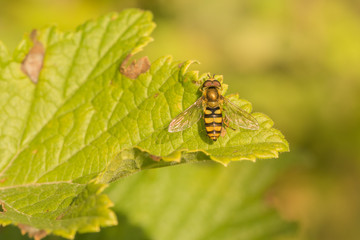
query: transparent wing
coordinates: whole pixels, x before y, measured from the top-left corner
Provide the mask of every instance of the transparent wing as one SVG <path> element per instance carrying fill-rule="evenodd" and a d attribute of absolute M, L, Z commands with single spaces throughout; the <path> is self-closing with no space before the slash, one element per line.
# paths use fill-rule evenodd
<path fill-rule="evenodd" d="M 182 131 L 190 127 L 200 119 L 203 113 L 202 103 L 203 101 L 203 97 L 200 97 L 197 101 L 185 110 L 172 120 L 168 128 L 169 133 L 170 132 L 177 132 Z"/>
<path fill-rule="evenodd" d="M 259 129 L 259 125 L 257 121 L 252 115 L 248 113 L 244 110 L 227 99 L 223 97 L 224 101 L 224 111 L 225 117 L 229 122 L 231 127 L 238 128 L 243 128 L 248 129 L 255 130 Z"/>

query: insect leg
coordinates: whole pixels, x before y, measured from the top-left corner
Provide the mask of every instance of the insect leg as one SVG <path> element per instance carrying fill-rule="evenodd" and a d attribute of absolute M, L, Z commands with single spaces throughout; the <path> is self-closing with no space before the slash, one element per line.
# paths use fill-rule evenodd
<path fill-rule="evenodd" d="M 219 136 L 224 137 L 225 136 L 227 132 L 224 126 L 221 130 L 221 135 Z"/>
<path fill-rule="evenodd" d="M 235 131 L 236 129 L 233 128 L 229 126 L 229 120 L 226 116 L 224 118 L 224 122 L 225 126 Z"/>

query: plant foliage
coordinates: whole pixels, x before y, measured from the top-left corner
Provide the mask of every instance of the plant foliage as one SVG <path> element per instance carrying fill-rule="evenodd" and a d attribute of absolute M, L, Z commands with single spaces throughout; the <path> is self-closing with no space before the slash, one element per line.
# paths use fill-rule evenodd
<path fill-rule="evenodd" d="M 150 65 L 146 59 L 125 68 L 124 63 L 150 41 L 150 34 L 154 27 L 150 12 L 133 9 L 116 14 L 110 14 L 80 26 L 73 32 L 62 32 L 53 27 L 35 31 L 24 39 L 11 56 L 0 42 L 0 200 L 2 207 L 0 224 L 15 224 L 36 238 L 52 233 L 72 239 L 76 232 L 98 231 L 100 226 L 116 225 L 116 217 L 110 209 L 112 203 L 102 192 L 107 183 L 141 170 L 172 165 L 176 163 L 212 160 L 225 164 L 237 160 L 278 157 L 278 152 L 288 151 L 288 144 L 281 133 L 272 127 L 273 123 L 268 117 L 260 113 L 253 114 L 260 124 L 260 130 L 228 131 L 226 135 L 214 143 L 206 137 L 202 121 L 189 129 L 178 133 L 168 133 L 167 127 L 172 118 L 194 102 L 199 97 L 198 86 L 206 78 L 206 74 L 198 76 L 197 72 L 187 70 L 193 61 L 180 62 L 174 61 L 169 57 L 162 57 Z M 232 95 L 234 101 L 247 111 L 251 111 L 250 103 Z"/>

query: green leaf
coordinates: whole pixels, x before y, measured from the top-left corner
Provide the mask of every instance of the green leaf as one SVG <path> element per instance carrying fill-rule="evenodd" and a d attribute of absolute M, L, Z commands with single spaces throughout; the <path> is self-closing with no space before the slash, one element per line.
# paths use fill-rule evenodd
<path fill-rule="evenodd" d="M 116 225 L 116 219 L 109 209 L 111 205 L 106 195 L 100 194 L 104 186 L 89 182 L 104 169 L 109 159 L 105 156 L 99 159 L 106 149 L 97 144 L 93 143 L 97 136 L 104 132 L 103 126 L 97 124 L 97 118 L 105 112 L 95 110 L 99 107 L 108 112 L 112 106 L 107 106 L 107 102 L 113 100 L 111 95 L 107 95 L 111 79 L 117 74 L 120 63 L 130 54 L 134 54 L 151 40 L 149 35 L 154 27 L 150 13 L 137 10 L 128 10 L 118 14 L 109 14 L 95 21 L 90 21 L 79 27 L 75 32 L 63 33 L 54 28 L 49 28 L 39 31 L 38 38 L 45 48 L 45 58 L 38 83 L 34 84 L 21 70 L 21 63 L 33 45 L 29 38 L 25 38 L 11 58 L 4 46 L 0 43 L 0 111 L 0 160 L 0 201 L 4 207 L 0 219 L 3 224 L 13 223 L 22 226 L 30 226 L 33 232 L 44 230 L 48 233 L 52 232 L 65 237 L 72 238 L 76 231 L 98 231 L 100 226 Z M 98 152 L 88 156 L 84 153 L 89 150 Z"/>
<path fill-rule="evenodd" d="M 117 224 L 114 215 L 108 209 L 111 204 L 101 192 L 105 184 L 140 170 L 173 165 L 177 163 L 214 160 L 224 164 L 237 160 L 278 157 L 278 152 L 288 151 L 288 144 L 280 132 L 272 128 L 273 122 L 266 116 L 259 113 L 254 114 L 260 124 L 260 129 L 256 131 L 248 130 L 228 131 L 226 136 L 221 138 L 215 143 L 206 137 L 203 121 L 182 132 L 170 134 L 167 129 L 170 120 L 194 102 L 199 96 L 198 86 L 206 77 L 206 73 L 200 76 L 194 71 L 186 71 L 193 61 L 181 62 L 172 61 L 171 57 L 163 57 L 152 63 L 150 69 L 133 80 L 120 73 L 120 65 L 150 41 L 149 35 L 154 27 L 150 13 L 132 9 L 116 14 L 110 14 L 80 26 L 73 32 L 63 33 L 54 28 L 48 28 L 38 31 L 35 40 L 33 35 L 24 39 L 11 57 L 0 43 L 0 160 L 0 200 L 5 210 L 0 215 L 0 223 L 6 224 L 10 223 L 29 226 L 33 232 L 54 233 L 71 239 L 77 231 L 98 231 L 99 227 Z M 30 71 L 40 71 L 40 76 L 22 72 L 22 65 L 28 64 L 23 60 L 35 52 L 33 47 L 39 42 L 46 54 L 37 59 L 43 61 L 34 68 L 30 65 Z M 249 112 L 251 104 L 234 96 L 229 97 Z"/>
<path fill-rule="evenodd" d="M 69 238 L 73 238 L 76 232 L 80 232 L 99 231 L 99 226 L 111 226 L 117 223 L 115 214 L 108 208 L 113 205 L 106 195 L 100 194 L 105 185 L 91 183 L 87 185 L 70 183 L 57 183 L 55 182 L 51 184 L 27 185 L 6 188 L 4 187 L 1 191 L 2 202 L 6 204 L 6 212 L 2 214 L 5 215 L 8 223 L 14 222 L 21 223 L 21 225 L 30 226 L 40 233 L 42 228 L 47 232 L 51 230 L 54 234 Z"/>
<path fill-rule="evenodd" d="M 279 216 L 266 202 L 264 195 L 268 194 L 268 189 L 285 166 L 265 161 L 260 161 L 255 164 L 248 161 L 234 164 L 226 168 L 219 165 L 207 164 L 196 165 L 192 164 L 179 166 L 162 170 L 145 171 L 130 177 L 126 180 L 110 186 L 107 192 L 115 204 L 115 210 L 119 216 L 127 215 L 127 221 L 148 234 L 135 239 L 170 239 L 174 240 L 179 239 L 195 240 L 204 239 L 208 240 L 215 239 L 230 240 L 234 239 L 259 240 L 277 239 L 281 236 L 295 233 L 296 227 L 295 223 L 285 223 Z M 95 239 L 105 239 L 105 236 L 114 236 L 132 230 L 121 227 L 113 227 L 105 230 Z M 78 240 L 87 238 L 80 235 Z"/>

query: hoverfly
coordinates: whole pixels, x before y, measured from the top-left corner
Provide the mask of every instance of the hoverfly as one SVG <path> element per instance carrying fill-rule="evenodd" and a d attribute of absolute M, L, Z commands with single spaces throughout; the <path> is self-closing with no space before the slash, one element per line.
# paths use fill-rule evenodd
<path fill-rule="evenodd" d="M 190 127 L 198 121 L 204 115 L 205 126 L 208 137 L 214 141 L 216 141 L 225 127 L 233 128 L 233 130 L 241 128 L 255 130 L 259 129 L 259 125 L 256 119 L 251 115 L 233 103 L 228 99 L 221 95 L 223 89 L 221 84 L 218 80 L 214 79 L 215 75 L 205 80 L 200 89 L 203 94 L 197 101 L 172 120 L 168 128 L 168 132 L 177 132 L 182 131 Z"/>

